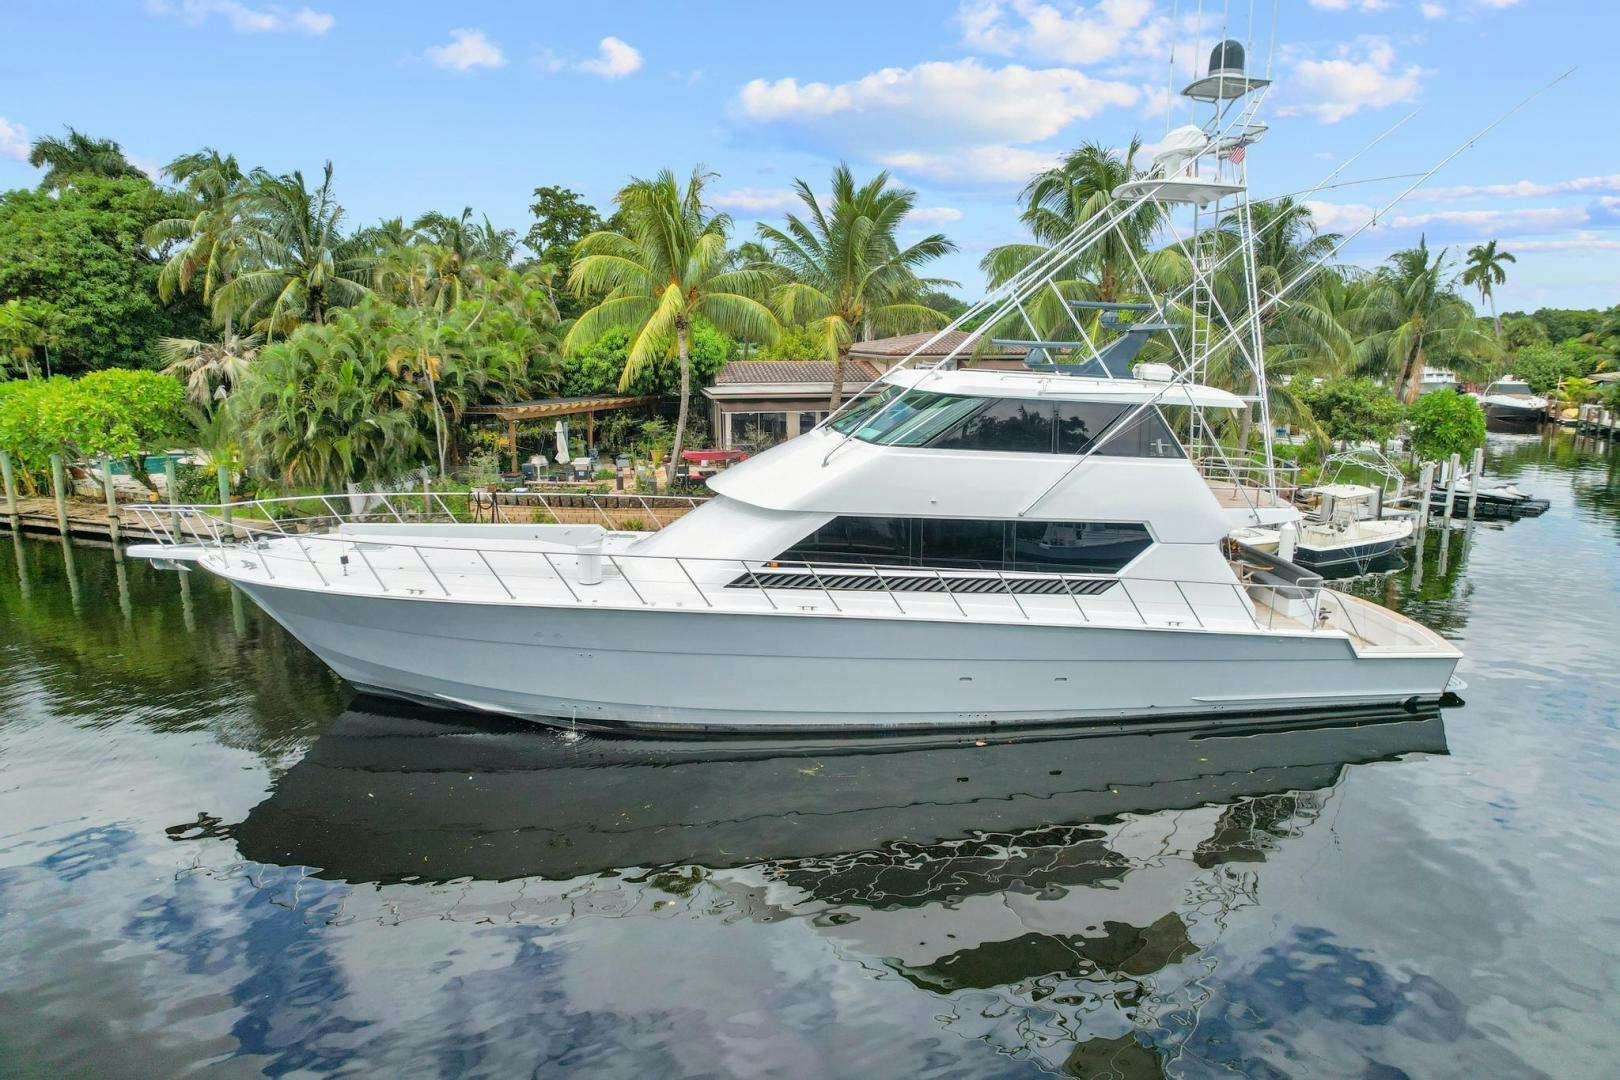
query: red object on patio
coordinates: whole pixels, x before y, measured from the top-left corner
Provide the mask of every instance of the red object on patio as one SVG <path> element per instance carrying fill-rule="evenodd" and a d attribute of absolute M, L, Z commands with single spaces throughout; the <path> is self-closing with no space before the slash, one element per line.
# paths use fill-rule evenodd
<path fill-rule="evenodd" d="M 682 459 L 689 462 L 702 464 L 707 463 L 729 462 L 734 463 L 745 459 L 749 456 L 746 451 L 736 450 L 683 450 Z"/>

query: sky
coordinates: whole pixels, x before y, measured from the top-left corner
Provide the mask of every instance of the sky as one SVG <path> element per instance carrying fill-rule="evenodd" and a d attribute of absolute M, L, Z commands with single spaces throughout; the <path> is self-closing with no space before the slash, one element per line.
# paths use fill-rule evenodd
<path fill-rule="evenodd" d="M 1346 259 L 1368 266 L 1425 234 L 1431 246 L 1464 247 L 1493 237 L 1518 258 L 1497 298 L 1502 310 L 1620 304 L 1620 141 L 1613 116 L 1611 65 L 1620 7 L 1605 0 L 1278 0 L 1007 0 L 820 2 L 809 7 L 745 2 L 457 3 L 236 0 L 3 0 L 7 60 L 0 68 L 0 189 L 37 183 L 26 156 L 29 139 L 72 127 L 120 142 L 133 161 L 151 171 L 182 152 L 210 145 L 277 172 L 299 169 L 314 179 L 328 158 L 351 225 L 470 205 L 500 226 L 525 230 L 533 187 L 570 186 L 605 210 L 628 176 L 712 170 L 711 204 L 732 214 L 739 237 L 795 208 L 794 179 L 824 192 L 831 168 L 845 160 L 861 179 L 883 169 L 919 194 L 908 237 L 943 230 L 960 248 L 937 266 L 969 298 L 984 284 L 978 261 L 994 245 L 1022 239 L 1016 197 L 1029 176 L 1084 140 L 1120 146 L 1139 133 L 1148 144 L 1191 119 L 1178 90 L 1223 35 L 1250 45 L 1250 68 L 1275 79 L 1260 112 L 1272 129 L 1248 154 L 1255 197 L 1305 191 L 1342 165 L 1334 186 L 1309 196 L 1326 228 L 1352 231 L 1416 178 L 1455 146 L 1570 68 L 1574 69 L 1344 248 Z M 1414 110 L 1417 114 L 1347 166 L 1345 161 Z"/>

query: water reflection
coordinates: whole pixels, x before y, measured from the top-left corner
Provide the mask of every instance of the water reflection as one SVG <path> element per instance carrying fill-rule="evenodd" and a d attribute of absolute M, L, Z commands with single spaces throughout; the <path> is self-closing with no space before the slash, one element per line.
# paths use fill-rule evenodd
<path fill-rule="evenodd" d="M 1436 712 L 1300 717 L 1285 727 L 1013 739 L 981 745 L 899 747 L 875 742 L 672 747 L 667 743 L 587 739 L 368 702 L 341 715 L 240 823 L 227 827 L 208 814 L 170 828 L 176 842 L 229 836 L 249 862 L 293 867 L 316 878 L 379 886 L 461 883 L 458 904 L 477 892 L 470 881 L 524 881 L 524 898 L 505 907 L 502 920 L 552 925 L 606 912 L 655 917 L 672 903 L 689 912 L 768 923 L 801 919 L 873 978 L 898 978 L 937 1001 L 938 1019 L 960 1035 L 1053 1067 L 1088 1068 L 1100 1060 L 1135 1061 L 1131 1075 L 1153 1075 L 1196 1017 L 1212 949 L 1232 914 L 1261 900 L 1252 867 L 1318 821 L 1349 765 L 1447 752 L 1443 722 Z"/>

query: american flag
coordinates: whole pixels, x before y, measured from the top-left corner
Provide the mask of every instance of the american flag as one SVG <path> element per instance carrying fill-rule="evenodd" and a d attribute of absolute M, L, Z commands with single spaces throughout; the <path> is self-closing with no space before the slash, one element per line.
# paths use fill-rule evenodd
<path fill-rule="evenodd" d="M 1244 159 L 1247 147 L 1243 144 L 1239 144 L 1229 149 L 1224 156 L 1226 159 L 1234 164 L 1240 164 Z"/>

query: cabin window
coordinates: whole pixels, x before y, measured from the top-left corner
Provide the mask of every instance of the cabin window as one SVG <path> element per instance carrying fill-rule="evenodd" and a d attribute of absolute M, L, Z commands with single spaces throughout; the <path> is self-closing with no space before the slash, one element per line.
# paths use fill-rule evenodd
<path fill-rule="evenodd" d="M 934 519 L 856 516 L 838 516 L 779 555 L 776 561 L 790 563 L 842 564 L 1033 572 L 1116 573 L 1152 545 L 1151 534 L 1142 523 L 1005 521 L 981 519 Z"/>
<path fill-rule="evenodd" d="M 995 398 L 988 399 L 893 388 L 883 396 L 853 408 L 830 425 L 837 430 L 874 444 L 943 449 L 1079 455 L 1086 452 L 1111 425 L 1138 406 L 1103 402 L 1059 402 Z M 1183 451 L 1156 406 L 1141 411 L 1126 429 L 1112 434 L 1096 452 L 1101 456 L 1168 458 L 1184 457 Z"/>

